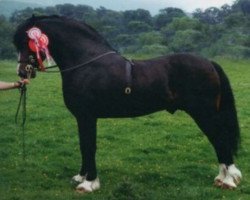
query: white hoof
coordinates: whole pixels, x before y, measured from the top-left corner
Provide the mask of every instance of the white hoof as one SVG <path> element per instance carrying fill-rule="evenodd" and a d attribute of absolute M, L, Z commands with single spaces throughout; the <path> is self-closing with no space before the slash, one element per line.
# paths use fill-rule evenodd
<path fill-rule="evenodd" d="M 240 182 L 242 178 L 242 175 L 239 169 L 236 168 L 234 164 L 233 164 L 229 166 L 228 165 L 228 169 L 227 172 L 226 177 L 223 182 L 223 183 L 236 188 L 237 186 Z"/>
<path fill-rule="evenodd" d="M 76 190 L 81 193 L 90 192 L 92 192 L 99 189 L 100 187 L 100 182 L 98 176 L 96 179 L 92 181 L 88 181 L 85 179 L 82 183 L 77 186 Z"/>
<path fill-rule="evenodd" d="M 221 187 L 223 183 L 223 180 L 226 178 L 227 168 L 225 164 L 220 164 L 219 167 L 219 172 L 218 176 L 215 177 L 214 182 L 216 186 Z"/>
<path fill-rule="evenodd" d="M 222 188 L 227 189 L 233 189 L 237 187 L 237 186 L 240 182 L 242 178 L 242 175 L 239 169 L 236 168 L 234 164 L 231 165 L 227 167 L 226 166 L 225 164 L 221 164 L 219 167 L 219 174 L 215 179 L 215 185 Z"/>
<path fill-rule="evenodd" d="M 79 173 L 78 175 L 76 175 L 72 177 L 72 181 L 77 183 L 81 183 L 85 180 L 85 176 L 81 176 Z"/>

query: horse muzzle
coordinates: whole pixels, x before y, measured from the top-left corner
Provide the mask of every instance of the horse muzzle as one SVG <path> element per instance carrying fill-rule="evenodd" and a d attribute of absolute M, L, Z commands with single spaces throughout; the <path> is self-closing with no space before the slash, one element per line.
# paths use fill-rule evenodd
<path fill-rule="evenodd" d="M 20 65 L 18 68 L 17 72 L 19 77 L 23 78 L 24 79 L 28 79 L 35 78 L 36 76 L 36 71 L 35 69 L 32 65 L 28 64 L 26 65 Z"/>

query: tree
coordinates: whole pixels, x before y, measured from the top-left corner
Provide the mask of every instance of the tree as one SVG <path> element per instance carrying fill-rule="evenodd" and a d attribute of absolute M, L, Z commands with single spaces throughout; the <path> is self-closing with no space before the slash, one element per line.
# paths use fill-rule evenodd
<path fill-rule="evenodd" d="M 91 22 L 96 20 L 97 18 L 96 12 L 91 6 L 83 5 L 77 5 L 74 9 L 74 17 L 75 19 L 85 21 L 91 23 Z"/>
<path fill-rule="evenodd" d="M 229 15 L 229 16 L 225 18 L 225 25 L 227 28 L 231 28 L 234 29 L 232 28 L 244 27 L 243 24 L 245 24 L 247 20 L 244 15 L 244 14 L 240 12 L 235 12 L 237 13 L 233 13 Z"/>
<path fill-rule="evenodd" d="M 103 7 L 101 7 L 96 10 L 96 18 L 95 22 L 90 22 L 90 24 L 100 32 L 101 32 L 104 37 L 110 42 L 112 46 L 117 47 L 116 41 L 115 40 L 116 36 L 124 32 L 123 20 L 123 16 L 121 12 L 119 12 L 107 9 Z"/>
<path fill-rule="evenodd" d="M 174 18 L 172 22 L 172 23 L 169 24 L 165 27 L 163 28 L 170 30 L 176 31 L 181 30 L 192 29 L 196 30 L 200 30 L 202 29 L 202 25 L 199 21 L 199 20 L 185 16 L 186 17 Z"/>
<path fill-rule="evenodd" d="M 186 16 L 184 17 L 178 18 L 174 18 L 172 22 L 166 26 L 161 29 L 161 32 L 164 37 L 164 44 L 168 45 L 168 44 L 172 43 L 176 33 L 180 34 L 180 32 L 188 30 L 191 30 L 198 31 L 203 34 L 206 35 L 204 32 L 205 27 L 198 19 L 192 18 Z"/>
<path fill-rule="evenodd" d="M 15 52 L 14 47 L 12 43 L 12 33 L 14 32 L 14 28 L 12 24 L 8 22 L 6 18 L 4 16 L 0 15 L 0 59 L 10 59 L 14 57 L 15 57 Z"/>
<path fill-rule="evenodd" d="M 20 24 L 26 20 L 27 19 L 31 17 L 33 12 L 33 9 L 28 7 L 29 8 L 27 8 L 23 10 L 15 11 L 10 18 L 10 22 L 14 24 Z"/>
<path fill-rule="evenodd" d="M 101 7 L 96 10 L 96 11 L 98 19 L 101 20 L 104 25 L 119 25 L 117 26 L 121 25 L 121 24 L 123 20 L 123 16 L 121 12 L 119 12 L 107 9 L 103 7 Z"/>
<path fill-rule="evenodd" d="M 167 25 L 172 22 L 173 19 L 175 18 L 182 17 L 186 16 L 186 15 L 183 10 L 182 10 L 178 8 L 168 7 L 170 8 L 167 8 L 160 10 L 160 14 L 159 14 L 155 16 L 155 21 L 154 19 L 155 23 L 154 22 L 156 29 L 160 30 L 163 27 Z"/>
<path fill-rule="evenodd" d="M 245 15 L 249 15 L 250 13 L 250 1 L 248 0 L 236 0 L 232 6 L 232 10 L 235 12 L 241 12 Z"/>
<path fill-rule="evenodd" d="M 142 9 L 139 9 L 135 10 L 128 10 L 123 12 L 123 13 L 125 24 L 127 24 L 131 21 L 138 21 L 143 22 L 149 25 L 152 25 L 152 18 L 149 11 Z"/>
<path fill-rule="evenodd" d="M 177 31 L 170 45 L 169 45 L 171 49 L 175 52 L 198 52 L 201 50 L 200 47 L 202 44 L 203 38 L 203 34 L 200 32 L 195 30 L 189 29 L 182 31 Z"/>
<path fill-rule="evenodd" d="M 60 15 L 70 17 L 68 18 L 73 18 L 75 15 L 75 6 L 71 4 L 65 4 L 61 5 L 56 5 L 56 9 Z"/>
<path fill-rule="evenodd" d="M 201 9 L 196 9 L 194 13 L 193 14 L 194 18 L 199 19 L 202 23 L 213 24 L 211 25 L 221 23 L 223 22 L 223 18 L 221 14 L 221 10 L 215 7 L 209 7 L 211 8 L 207 8 L 203 13 Z"/>
<path fill-rule="evenodd" d="M 133 34 L 138 33 L 150 31 L 152 30 L 152 27 L 144 22 L 138 21 L 130 21 L 128 24 L 128 32 Z"/>
<path fill-rule="evenodd" d="M 118 35 L 115 39 L 115 42 L 116 46 L 127 47 L 132 45 L 135 44 L 135 37 L 128 34 L 122 34 Z"/>
<path fill-rule="evenodd" d="M 230 5 L 226 4 L 225 4 L 221 6 L 221 12 L 220 10 L 221 14 L 220 15 L 224 18 L 228 16 L 232 11 L 232 9 Z"/>
<path fill-rule="evenodd" d="M 44 13 L 46 13 L 48 15 L 58 15 L 58 12 L 56 8 L 51 6 L 44 8 Z"/>
<path fill-rule="evenodd" d="M 163 42 L 163 37 L 161 33 L 156 31 L 153 31 L 149 32 L 141 33 L 138 37 L 138 43 L 141 47 L 142 46 L 157 44 L 162 44 Z"/>

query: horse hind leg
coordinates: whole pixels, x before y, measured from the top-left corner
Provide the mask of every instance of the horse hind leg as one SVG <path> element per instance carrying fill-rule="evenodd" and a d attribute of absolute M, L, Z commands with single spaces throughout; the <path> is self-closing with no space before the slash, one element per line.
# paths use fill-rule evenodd
<path fill-rule="evenodd" d="M 218 117 L 216 118 L 217 124 L 216 126 L 221 128 L 222 129 L 218 128 L 219 134 L 222 135 L 218 137 L 220 141 L 215 141 L 215 145 L 217 145 L 217 147 L 215 147 L 220 165 L 219 166 L 219 172 L 218 176 L 215 177 L 215 184 L 217 187 L 221 187 L 227 189 L 233 189 L 237 187 L 237 186 L 240 182 L 242 178 L 242 175 L 240 171 L 235 165 L 233 161 L 233 155 L 236 154 L 237 148 L 238 139 L 237 137 L 238 133 L 234 133 L 238 131 L 236 127 L 233 126 L 235 126 L 235 122 L 228 118 L 230 116 L 227 112 L 223 111 L 224 112 L 218 112 Z"/>
<path fill-rule="evenodd" d="M 239 169 L 233 164 L 227 166 L 224 164 L 220 164 L 219 167 L 219 174 L 215 177 L 214 182 L 215 186 L 220 187 L 227 189 L 233 189 L 237 187 L 237 186 L 240 182 L 242 178 L 242 175 Z"/>
<path fill-rule="evenodd" d="M 227 189 L 231 189 L 236 188 L 240 181 L 242 177 L 241 172 L 235 166 L 233 160 L 233 156 L 237 140 L 237 139 L 233 137 L 237 137 L 237 135 L 229 131 L 236 131 L 231 127 L 230 121 L 226 120 L 229 119 L 225 116 L 227 113 L 218 111 L 214 105 L 213 107 L 207 106 L 206 108 L 206 104 L 196 104 L 192 110 L 191 108 L 188 112 L 195 121 L 200 128 L 205 134 L 213 146 L 217 155 L 218 160 L 220 164 L 219 165 L 219 175 L 215 177 L 215 185 L 219 187 Z"/>

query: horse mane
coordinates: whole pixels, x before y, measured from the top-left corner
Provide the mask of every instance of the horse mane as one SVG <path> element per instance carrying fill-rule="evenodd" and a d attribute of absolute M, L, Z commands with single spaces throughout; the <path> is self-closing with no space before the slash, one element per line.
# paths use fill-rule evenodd
<path fill-rule="evenodd" d="M 82 35 L 92 39 L 95 41 L 100 43 L 112 49 L 113 49 L 111 46 L 104 37 L 99 34 L 95 29 L 86 23 L 82 21 L 81 22 L 73 19 L 68 18 L 64 16 L 52 15 L 49 16 L 45 15 L 41 16 L 37 16 L 31 15 L 33 16 L 29 18 L 17 27 L 17 29 L 14 35 L 14 39 L 13 42 L 17 49 L 20 50 L 22 49 L 24 43 L 27 42 L 27 37 L 26 32 L 30 27 L 35 26 L 40 22 L 48 21 L 62 22 L 72 27 L 76 28 L 80 31 Z"/>

